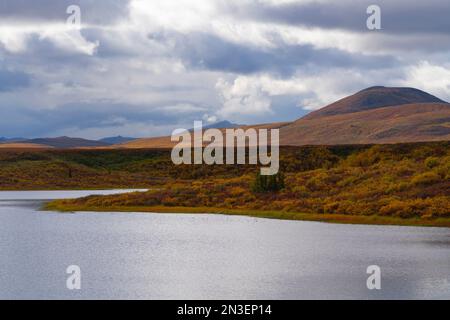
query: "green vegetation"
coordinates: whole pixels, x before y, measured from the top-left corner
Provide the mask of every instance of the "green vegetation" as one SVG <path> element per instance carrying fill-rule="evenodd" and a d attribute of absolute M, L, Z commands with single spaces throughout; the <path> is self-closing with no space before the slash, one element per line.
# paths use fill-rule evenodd
<path fill-rule="evenodd" d="M 36 189 L 151 188 L 148 192 L 105 196 L 92 196 L 80 199 L 55 201 L 49 204 L 49 208 L 61 210 L 184 212 L 213 212 L 229 214 L 241 214 L 288 219 L 299 219 L 355 223 L 401 224 L 450 226 L 450 141 L 408 144 L 382 145 L 287 147 L 280 150 L 280 174 L 273 178 L 263 178 L 257 174 L 259 167 L 247 165 L 186 165 L 176 166 L 171 163 L 169 150 L 26 151 L 22 152 L 4 151 L 0 153 L 0 189 Z"/>
<path fill-rule="evenodd" d="M 252 191 L 255 193 L 272 192 L 276 192 L 284 188 L 285 187 L 284 180 L 284 174 L 281 172 L 271 176 L 261 175 L 260 171 L 258 171 L 254 182 L 252 186 Z"/>

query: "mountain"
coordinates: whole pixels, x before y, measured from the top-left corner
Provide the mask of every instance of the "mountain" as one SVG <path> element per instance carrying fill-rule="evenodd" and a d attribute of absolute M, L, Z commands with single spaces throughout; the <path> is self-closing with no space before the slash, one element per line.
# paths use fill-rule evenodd
<path fill-rule="evenodd" d="M 280 132 L 280 145 L 324 145 L 347 144 L 371 144 L 450 140 L 450 104 L 436 97 L 418 89 L 410 88 L 393 88 L 377 86 L 365 89 L 355 94 L 340 100 L 290 123 L 277 123 L 248 126 L 240 126 L 240 128 L 278 128 Z M 170 137 L 157 137 L 153 138 L 139 139 L 119 146 L 126 148 L 169 148 L 176 144 L 170 141 Z"/>
<path fill-rule="evenodd" d="M 362 144 L 392 143 L 409 142 L 450 140 L 450 105 L 442 100 L 418 89 L 408 88 L 371 87 L 348 97 L 342 99 L 323 108 L 313 112 L 298 120 L 286 126 L 280 130 L 280 145 L 304 145 Z"/>
<path fill-rule="evenodd" d="M 42 138 L 32 139 L 25 141 L 28 143 L 48 146 L 56 148 L 70 148 L 91 147 L 100 147 L 109 146 L 110 144 L 98 141 L 79 138 L 74 138 L 68 137 L 62 136 L 64 137 L 50 138 Z"/>
<path fill-rule="evenodd" d="M 450 105 L 441 103 L 423 104 L 419 103 L 379 108 L 357 112 L 340 114 L 311 119 L 301 119 L 285 127 L 280 130 L 280 145 L 326 145 L 349 144 L 371 144 L 432 141 L 450 140 Z"/>
<path fill-rule="evenodd" d="M 202 127 L 203 129 L 218 128 L 224 132 L 226 128 L 259 129 L 280 129 L 280 145 L 326 145 L 349 144 L 374 144 L 450 140 L 450 104 L 426 92 L 413 88 L 393 88 L 377 86 L 365 89 L 311 113 L 293 122 L 285 122 L 243 126 L 227 121 L 223 121 Z M 0 139 L 0 144 L 4 147 L 39 147 L 74 148 L 172 148 L 177 142 L 172 142 L 170 136 L 137 139 L 118 136 L 105 138 L 98 141 L 66 137 L 25 140 L 8 146 L 8 141 Z"/>
<path fill-rule="evenodd" d="M 302 119 L 316 119 L 321 117 L 358 112 L 391 106 L 396 106 L 408 104 L 427 103 L 446 103 L 446 102 L 438 98 L 423 91 L 413 88 L 406 88 L 375 86 L 363 90 L 353 95 L 344 98 L 316 111 L 312 112 Z"/>
<path fill-rule="evenodd" d="M 203 125 L 203 129 L 216 129 L 233 128 L 240 127 L 243 125 L 236 124 L 226 120 L 219 122 L 204 126 Z"/>
<path fill-rule="evenodd" d="M 113 137 L 109 137 L 103 138 L 97 141 L 111 145 L 118 144 L 120 144 L 136 140 L 138 138 L 124 137 L 120 136 L 117 136 Z"/>
<path fill-rule="evenodd" d="M 236 124 L 231 122 L 227 120 L 223 120 L 225 121 L 222 121 L 207 125 L 203 125 L 202 128 L 203 130 L 212 129 L 220 129 L 233 128 L 242 127 L 243 125 Z M 192 128 L 187 131 L 193 132 L 194 130 L 194 128 Z"/>

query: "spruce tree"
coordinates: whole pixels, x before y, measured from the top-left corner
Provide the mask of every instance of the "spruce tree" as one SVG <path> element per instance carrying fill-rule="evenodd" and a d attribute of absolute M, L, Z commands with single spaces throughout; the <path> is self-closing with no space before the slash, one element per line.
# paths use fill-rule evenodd
<path fill-rule="evenodd" d="M 274 175 L 269 176 L 263 175 L 261 175 L 260 171 L 258 171 L 255 178 L 254 182 L 252 186 L 252 191 L 256 193 L 269 192 L 276 192 L 284 188 L 285 184 L 284 183 L 284 176 L 282 173 L 278 173 Z"/>

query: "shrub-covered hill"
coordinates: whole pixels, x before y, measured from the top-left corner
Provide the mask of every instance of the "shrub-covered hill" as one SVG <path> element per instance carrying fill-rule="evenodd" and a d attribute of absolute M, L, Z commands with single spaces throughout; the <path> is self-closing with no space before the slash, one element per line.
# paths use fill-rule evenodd
<path fill-rule="evenodd" d="M 80 182 L 79 187 L 83 187 L 81 175 L 90 172 L 96 175 L 94 186 L 111 187 L 158 187 L 145 193 L 136 193 L 108 196 L 93 196 L 75 200 L 57 201 L 52 204 L 54 208 L 63 209 L 127 210 L 127 209 L 147 211 L 153 208 L 201 208 L 250 211 L 265 211 L 289 213 L 324 214 L 432 219 L 450 219 L 450 142 L 445 142 L 363 146 L 322 146 L 283 148 L 281 152 L 281 171 L 283 175 L 283 187 L 280 191 L 256 192 L 254 186 L 257 170 L 255 166 L 174 166 L 170 161 L 170 152 L 145 150 L 60 153 L 48 152 L 34 152 L 34 156 L 53 158 L 44 160 L 16 160 L 16 166 L 32 166 L 34 161 L 41 162 L 41 168 L 47 168 L 47 174 L 56 174 L 56 181 L 60 181 L 58 187 L 68 186 L 70 179 Z M 40 177 L 41 185 L 51 186 L 50 182 Z M 72 175 L 68 174 L 68 168 L 72 168 Z M 59 167 L 54 172 L 48 168 Z"/>

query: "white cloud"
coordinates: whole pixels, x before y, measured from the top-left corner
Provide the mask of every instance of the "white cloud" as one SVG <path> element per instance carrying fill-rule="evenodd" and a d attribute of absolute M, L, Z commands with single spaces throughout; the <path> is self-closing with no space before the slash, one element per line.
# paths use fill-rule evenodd
<path fill-rule="evenodd" d="M 167 106 L 159 107 L 155 110 L 158 110 L 164 113 L 169 114 L 184 114 L 189 113 L 206 111 L 207 110 L 203 107 L 198 106 L 187 103 L 178 103 L 180 104 L 171 105 Z"/>
<path fill-rule="evenodd" d="M 426 91 L 450 102 L 450 67 L 432 64 L 427 61 L 421 61 L 421 62 L 407 69 L 406 74 L 407 78 L 403 81 L 403 85 L 408 86 L 416 87 Z"/>
<path fill-rule="evenodd" d="M 217 122 L 218 119 L 217 116 L 213 116 L 206 114 L 204 114 L 202 118 L 205 121 L 210 124 L 213 123 Z"/>
<path fill-rule="evenodd" d="M 144 26 L 146 31 L 150 31 L 156 29 L 170 29 L 182 32 L 188 32 L 198 30 L 204 30 L 205 27 L 208 26 L 213 18 L 218 15 L 216 10 L 215 1 L 205 0 L 198 0 L 194 1 L 188 0 L 175 0 L 158 1 L 136 0 L 132 0 L 129 6 L 130 15 L 130 19 L 134 25 Z"/>
<path fill-rule="evenodd" d="M 88 55 L 93 55 L 99 45 L 99 41 L 93 42 L 87 41 L 81 34 L 79 29 L 68 26 L 63 23 L 58 24 L 47 24 L 25 25 L 15 25 L 11 26 L 5 25 L 0 25 L 0 42 L 4 45 L 5 49 L 13 53 L 19 53 L 27 50 L 27 43 L 32 35 L 37 35 L 40 40 L 48 40 L 53 43 L 56 47 L 69 52 L 76 52 Z"/>
<path fill-rule="evenodd" d="M 79 30 L 75 29 L 65 26 L 60 26 L 60 28 L 54 28 L 45 30 L 42 32 L 40 32 L 40 39 L 48 39 L 61 49 L 71 52 L 76 52 L 90 56 L 94 55 L 99 45 L 99 41 L 91 42 L 86 40 L 81 34 Z"/>
<path fill-rule="evenodd" d="M 232 81 L 227 81 L 220 77 L 216 84 L 216 89 L 222 99 L 222 105 L 217 114 L 221 117 L 227 117 L 239 115 L 252 115 L 271 114 L 276 113 L 273 109 L 272 100 L 278 96 L 298 96 L 298 101 L 297 106 L 307 110 L 314 110 L 325 106 L 343 97 L 367 86 L 373 85 L 372 80 L 378 76 L 376 74 L 364 75 L 354 70 L 328 70 L 315 74 L 303 74 L 299 73 L 291 78 L 285 79 L 280 79 L 274 78 L 267 74 L 250 76 L 238 76 Z"/>
<path fill-rule="evenodd" d="M 252 79 L 248 77 L 239 76 L 231 83 L 221 78 L 216 82 L 216 88 L 223 100 L 223 105 L 217 113 L 220 117 L 225 118 L 236 115 L 259 115 L 272 112 L 271 108 L 271 102 L 267 93 L 263 91 L 260 85 L 251 81 Z"/>
<path fill-rule="evenodd" d="M 0 43 L 4 46 L 7 51 L 14 53 L 18 53 L 23 52 L 26 48 L 26 46 L 29 34 L 19 29 L 5 26 L 0 26 Z"/>

